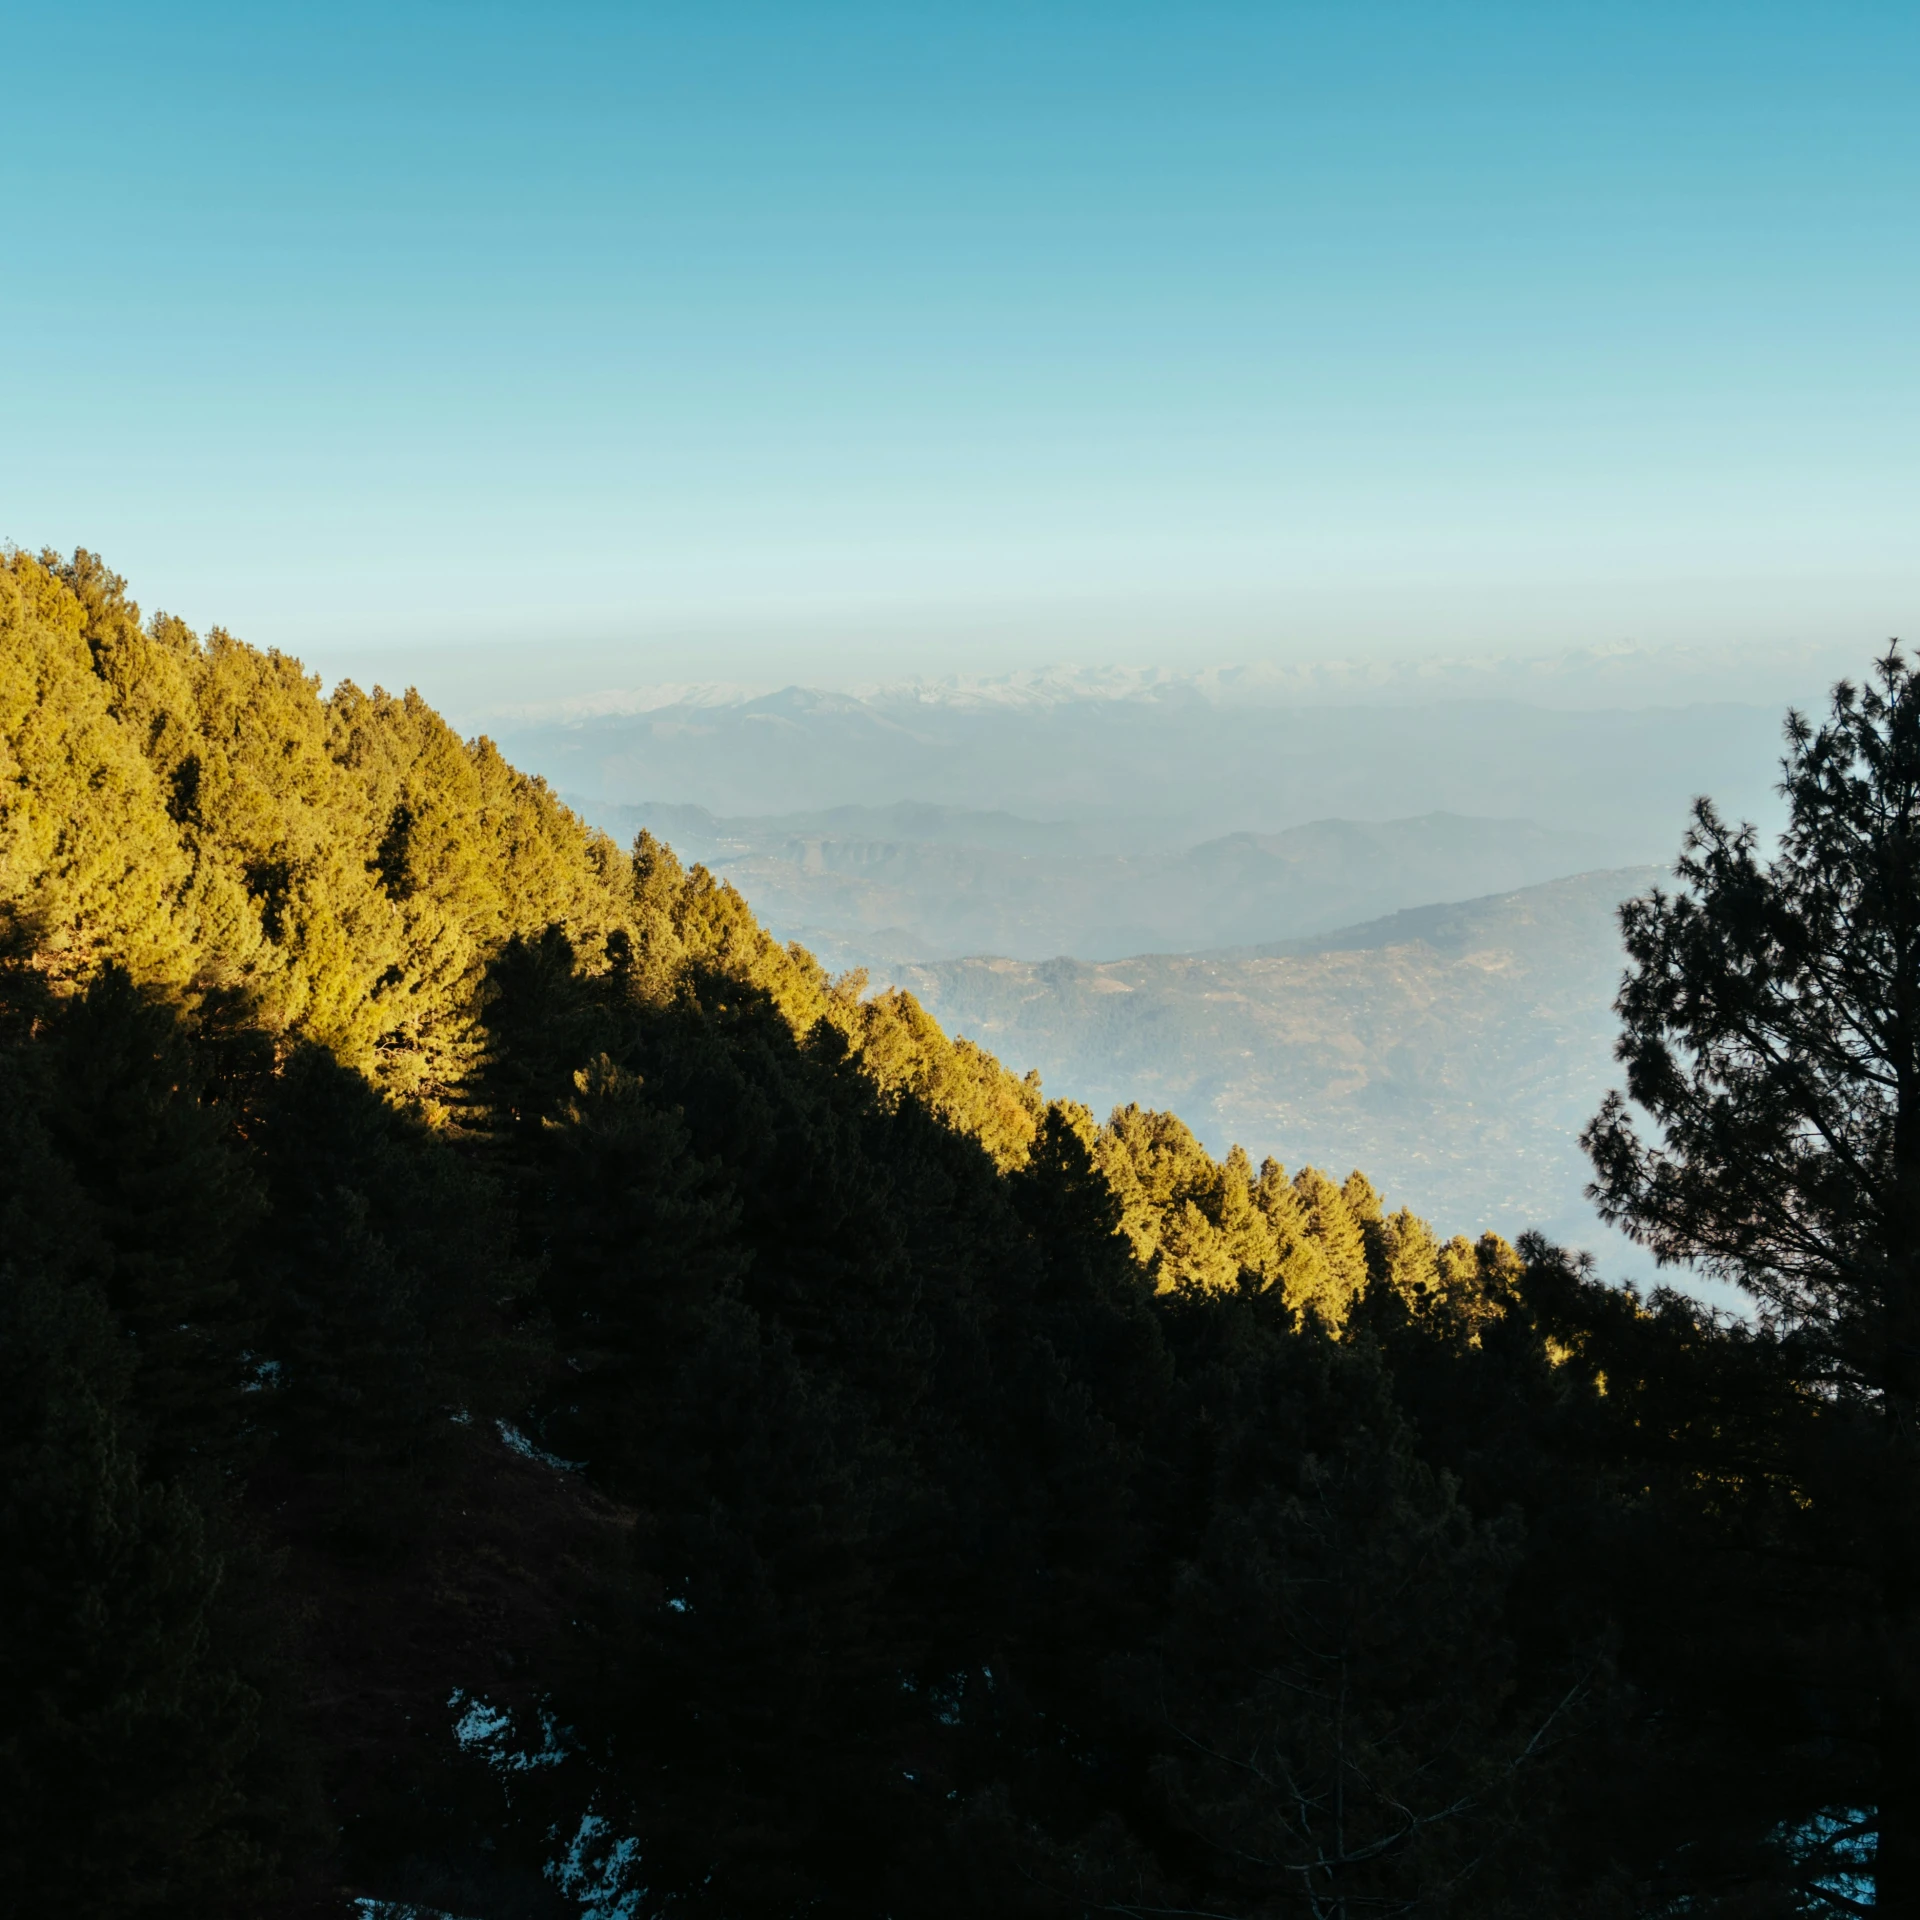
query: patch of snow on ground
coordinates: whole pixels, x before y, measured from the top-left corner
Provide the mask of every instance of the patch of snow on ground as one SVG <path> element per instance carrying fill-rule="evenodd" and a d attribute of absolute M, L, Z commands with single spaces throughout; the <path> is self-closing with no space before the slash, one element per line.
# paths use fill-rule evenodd
<path fill-rule="evenodd" d="M 536 1445 L 516 1426 L 504 1420 L 496 1420 L 495 1424 L 501 1439 L 508 1449 L 522 1457 L 536 1461 L 558 1471 L 568 1472 L 578 1471 L 586 1462 L 566 1460 Z"/>
<path fill-rule="evenodd" d="M 581 1904 L 581 1920 L 636 1920 L 649 1889 L 631 1884 L 641 1865 L 638 1839 L 631 1836 L 615 1838 L 610 1821 L 589 1810 L 563 1853 L 546 1866 L 545 1873 L 566 1897 Z"/>
<path fill-rule="evenodd" d="M 569 1753 L 565 1732 L 544 1705 L 539 1712 L 541 1744 L 533 1749 L 509 1745 L 514 1733 L 513 1715 L 479 1696 L 470 1696 L 456 1687 L 448 1700 L 448 1708 L 459 1712 L 453 1728 L 454 1737 L 463 1752 L 481 1755 L 491 1767 L 511 1773 L 559 1765 Z"/>

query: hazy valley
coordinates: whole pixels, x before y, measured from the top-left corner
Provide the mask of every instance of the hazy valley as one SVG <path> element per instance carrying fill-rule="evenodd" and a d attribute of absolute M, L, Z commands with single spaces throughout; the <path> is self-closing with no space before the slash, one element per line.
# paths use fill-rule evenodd
<path fill-rule="evenodd" d="M 1524 820 L 1474 819 L 1442 813 L 1382 822 L 1318 820 L 1275 834 L 1235 833 L 1181 848 L 1127 845 L 1126 823 L 1042 823 L 1011 815 L 905 803 L 886 808 L 845 807 L 808 815 L 721 819 L 689 806 L 582 805 L 623 840 L 643 826 L 737 885 L 769 921 L 835 966 L 872 966 L 989 954 L 1037 961 L 1064 954 L 1104 961 L 1146 952 L 1184 952 L 1314 934 L 1397 910 L 1409 902 L 1470 897 L 1522 886 L 1603 864 L 1611 843 L 1601 835 L 1543 828 Z"/>
<path fill-rule="evenodd" d="M 1274 704 L 1201 685 L 1120 683 L 1116 691 L 1042 683 L 1001 693 L 884 689 L 863 698 L 798 690 L 543 722 L 514 736 L 515 748 L 623 843 L 643 827 L 738 887 L 772 931 L 805 944 L 829 966 L 908 986 L 944 1024 L 1101 1114 L 1127 1100 L 1178 1110 L 1216 1153 L 1235 1143 L 1288 1164 L 1374 1168 L 1438 1221 L 1484 1220 L 1511 1234 L 1533 1225 L 1598 1251 L 1612 1273 L 1650 1274 L 1649 1258 L 1601 1225 L 1582 1195 L 1590 1174 L 1576 1136 L 1614 1080 L 1612 1000 L 1623 968 L 1615 909 L 1657 879 L 1676 850 L 1695 794 L 1767 824 L 1778 713 L 1737 706 L 1560 710 L 1442 699 L 1431 706 Z"/>
<path fill-rule="evenodd" d="M 1599 837 L 1444 814 L 1380 823 L 1320 820 L 1279 835 L 1235 834 L 1179 852 L 1106 853 L 1085 829 L 903 804 L 760 820 L 718 820 L 690 806 L 598 810 L 600 823 L 627 839 L 642 825 L 737 885 L 770 928 L 804 944 L 829 966 L 908 986 L 939 1020 L 1100 1115 L 1127 1100 L 1178 1111 L 1216 1154 L 1236 1143 L 1285 1162 L 1374 1169 L 1436 1222 L 1481 1220 L 1512 1236 L 1531 1226 L 1601 1252 L 1611 1272 L 1650 1272 L 1647 1256 L 1601 1225 L 1581 1196 L 1590 1173 L 1576 1137 L 1615 1080 L 1613 999 L 1623 966 L 1615 909 L 1662 877 L 1658 866 L 1589 869 Z"/>
<path fill-rule="evenodd" d="M 974 958 L 898 968 L 896 973 L 947 1027 L 975 1037 L 1006 1060 L 1038 1068 L 1051 1094 L 1082 1100 L 1100 1114 L 1124 1100 L 1177 1110 L 1217 1154 L 1236 1142 L 1293 1166 L 1310 1159 L 1339 1176 L 1362 1165 L 1443 1226 L 1479 1219 L 1512 1236 L 1528 1226 L 1603 1252 L 1609 1271 L 1647 1271 L 1652 1262 L 1602 1226 L 1580 1196 L 1591 1174 L 1576 1138 L 1620 1073 L 1611 1056 L 1617 1024 L 1611 1005 L 1624 964 L 1614 915 L 1619 902 L 1658 881 L 1658 867 L 1593 872 L 1462 904 L 1412 909 L 1316 939 L 1192 955 L 1151 955 L 1102 964 Z"/>

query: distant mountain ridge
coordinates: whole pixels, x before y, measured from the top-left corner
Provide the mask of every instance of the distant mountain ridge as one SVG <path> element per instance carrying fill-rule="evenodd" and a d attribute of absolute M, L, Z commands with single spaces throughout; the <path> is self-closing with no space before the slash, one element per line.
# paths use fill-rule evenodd
<path fill-rule="evenodd" d="M 1736 644 L 1654 647 L 1625 641 L 1532 654 L 1504 652 L 1225 663 L 1189 668 L 1144 664 L 1057 663 L 996 674 L 948 673 L 806 685 L 737 680 L 641 682 L 496 702 L 486 716 L 496 722 L 550 721 L 696 707 L 843 699 L 892 714 L 939 708 L 977 712 L 1037 709 L 1092 702 L 1247 704 L 1269 706 L 1427 703 L 1434 700 L 1517 701 L 1552 709 L 1721 702 L 1737 686 L 1743 698 L 1785 701 L 1817 697 L 1827 680 L 1858 668 L 1859 647 L 1816 643 Z"/>
<path fill-rule="evenodd" d="M 1510 701 L 1432 700 L 1403 705 L 1279 706 L 1199 698 L 1081 698 L 1013 705 L 866 699 L 797 687 L 745 701 L 685 700 L 649 711 L 506 723 L 494 734 L 501 749 L 596 815 L 668 802 L 702 808 L 720 820 L 766 820 L 849 808 L 884 809 L 904 803 L 1122 830 L 1151 848 L 1187 846 L 1238 832 L 1272 834 L 1328 818 L 1381 821 L 1438 813 L 1533 821 L 1548 829 L 1596 834 L 1605 844 L 1576 865 L 1613 865 L 1662 856 L 1676 844 L 1693 798 L 1702 793 L 1766 828 L 1779 810 L 1771 786 L 1779 739 L 1778 710 L 1728 703 L 1690 708 L 1555 712 Z M 1746 691 L 1736 675 L 1722 691 Z"/>
<path fill-rule="evenodd" d="M 593 807 L 582 809 L 623 840 L 643 825 L 741 888 L 770 926 L 839 965 L 879 965 L 992 952 L 1036 961 L 1064 953 L 1096 961 L 1145 952 L 1187 952 L 1309 935 L 1418 900 L 1484 894 L 1603 864 L 1610 849 L 1604 837 L 1511 819 L 1473 819 L 1443 812 L 1383 823 L 1324 818 L 1278 833 L 1238 832 L 1187 845 L 1155 845 L 1136 821 L 1035 821 L 1010 813 L 910 804 L 777 816 L 721 818 L 687 806 Z"/>

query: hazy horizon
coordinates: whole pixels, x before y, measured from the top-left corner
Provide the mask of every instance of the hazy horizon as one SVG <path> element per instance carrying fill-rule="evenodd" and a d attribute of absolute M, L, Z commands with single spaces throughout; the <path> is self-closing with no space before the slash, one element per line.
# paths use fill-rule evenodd
<path fill-rule="evenodd" d="M 1731 706 L 1777 710 L 1823 704 L 1837 678 L 1862 679 L 1894 634 L 1834 644 L 1645 647 L 1629 642 L 1577 647 L 1197 660 L 1182 664 L 1150 656 L 1037 657 L 1010 667 L 887 672 L 842 659 L 840 671 L 728 673 L 712 654 L 687 653 L 680 676 L 658 673 L 664 657 L 625 647 L 570 643 L 456 648 L 323 643 L 298 656 L 328 687 L 343 679 L 396 691 L 413 686 L 468 731 L 518 724 L 562 724 L 673 707 L 740 705 L 799 690 L 889 705 L 912 701 L 985 707 L 1193 696 L 1210 703 L 1240 702 L 1267 708 L 1502 703 L 1552 712 Z"/>
<path fill-rule="evenodd" d="M 1870 649 L 1920 609 L 1920 366 L 1910 348 L 1920 134 L 1910 110 L 1920 27 L 1910 10 L 1525 8 L 985 7 L 933 19 L 866 4 L 547 12 L 354 7 L 273 16 L 199 0 L 167 11 L 79 4 L 12 23 L 15 71 L 85 75 L 85 136 L 66 87 L 15 87 L 0 129 L 0 179 L 40 233 L 85 236 L 85 268 L 19 270 L 0 291 L 0 338 L 21 375 L 0 433 L 0 539 L 101 550 L 152 605 L 309 658 L 497 646 L 621 655 L 610 685 L 699 678 L 815 683 L 1127 660 L 1169 667 L 1634 645 Z"/>

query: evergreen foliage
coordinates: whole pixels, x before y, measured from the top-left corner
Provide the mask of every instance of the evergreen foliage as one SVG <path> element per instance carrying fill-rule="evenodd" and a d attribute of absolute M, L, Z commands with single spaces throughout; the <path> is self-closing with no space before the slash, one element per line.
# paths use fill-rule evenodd
<path fill-rule="evenodd" d="M 414 696 L 320 688 L 292 661 L 140 611 L 97 559 L 12 554 L 0 577 L 0 1872 L 26 1910 L 138 1915 L 344 1914 L 355 1897 L 456 1914 L 970 1915 L 1753 1914 L 1844 1904 L 1875 1783 L 1885 1602 L 1849 1474 L 1889 1471 L 1870 1320 L 1860 1308 L 1750 1325 L 1615 1288 L 1541 1241 L 1445 1239 L 1366 1180 L 1211 1156 L 1175 1116 L 1123 1105 L 1103 1124 L 939 1029 L 910 995 L 837 979 L 765 933 L 739 896 L 647 834 L 620 850 Z M 1611 1109 L 1601 1162 L 1672 1249 L 1706 1217 L 1677 1162 L 1639 1159 Z M 1628 1063 L 1684 1159 L 1687 1079 Z"/>
<path fill-rule="evenodd" d="M 1877 1839 L 1880 1906 L 1892 1912 L 1920 1912 L 1920 680 L 1895 646 L 1864 690 L 1842 682 L 1823 726 L 1789 715 L 1782 785 L 1790 816 L 1776 856 L 1763 864 L 1752 828 L 1731 826 L 1702 801 L 1678 868 L 1682 891 L 1633 902 L 1622 916 L 1633 966 L 1619 999 L 1628 1094 L 1657 1123 L 1657 1139 L 1642 1141 L 1623 1095 L 1611 1098 L 1588 1133 L 1601 1205 L 1664 1258 L 1694 1260 L 1743 1286 L 1789 1343 L 1806 1390 L 1826 1399 L 1820 1444 L 1791 1458 L 1828 1537 L 1805 1549 L 1870 1581 L 1848 1624 L 1876 1648 L 1869 1670 L 1848 1676 L 1870 1726 L 1875 1758 L 1862 1819 Z"/>

